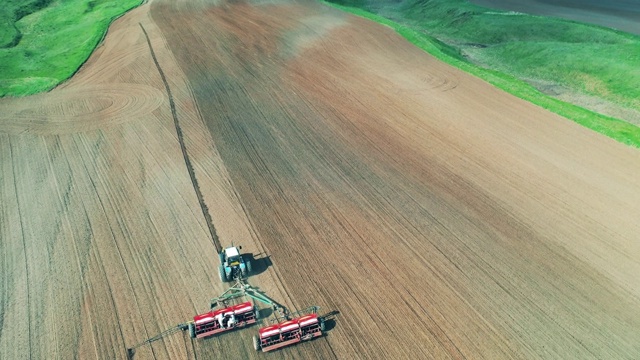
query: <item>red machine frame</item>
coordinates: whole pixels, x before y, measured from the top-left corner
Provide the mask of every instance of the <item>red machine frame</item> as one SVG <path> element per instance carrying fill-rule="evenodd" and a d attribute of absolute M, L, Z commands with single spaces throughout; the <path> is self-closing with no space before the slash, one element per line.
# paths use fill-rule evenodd
<path fill-rule="evenodd" d="M 244 302 L 236 305 L 226 306 L 230 301 L 242 297 L 247 297 L 271 306 L 275 324 L 258 329 L 259 335 L 253 337 L 253 345 L 256 350 L 266 352 L 304 341 L 323 336 L 325 329 L 325 319 L 332 314 L 319 317 L 318 313 L 319 307 L 314 306 L 296 313 L 292 313 L 258 289 L 252 287 L 240 276 L 235 284 L 218 297 L 211 300 L 211 312 L 194 316 L 193 321 L 179 324 L 127 349 L 128 360 L 132 358 L 137 348 L 161 339 L 165 336 L 181 331 L 188 331 L 191 338 L 204 338 L 228 331 L 246 327 L 257 322 L 259 318 L 259 311 L 251 301 Z M 232 314 L 235 318 L 233 324 L 228 324 Z M 219 314 L 224 316 L 221 327 Z M 221 309 L 213 310 L 217 307 Z"/>
<path fill-rule="evenodd" d="M 259 335 L 253 338 L 254 349 L 257 351 L 261 350 L 266 352 L 311 339 L 322 336 L 324 329 L 324 324 L 323 320 L 318 318 L 318 316 L 315 312 L 313 313 L 259 329 Z"/>
<path fill-rule="evenodd" d="M 204 314 L 198 315 L 194 317 L 193 323 L 189 323 L 189 331 L 192 338 L 203 338 L 227 331 L 246 327 L 257 322 L 256 314 L 256 310 L 251 302 L 247 302 L 212 311 Z M 233 314 L 235 321 L 231 326 L 226 325 Z M 223 327 L 218 320 L 220 314 L 223 314 Z"/>

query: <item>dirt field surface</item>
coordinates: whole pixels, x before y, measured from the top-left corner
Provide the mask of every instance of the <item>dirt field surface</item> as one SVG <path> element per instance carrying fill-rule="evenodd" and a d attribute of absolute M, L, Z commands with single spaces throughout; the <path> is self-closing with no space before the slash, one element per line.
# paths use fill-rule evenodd
<path fill-rule="evenodd" d="M 634 34 L 640 35 L 640 1 L 634 0 L 610 0 L 606 1 L 594 0 L 470 0 L 472 3 L 490 8 L 517 11 L 537 15 L 552 16 L 609 27 Z"/>
<path fill-rule="evenodd" d="M 50 93 L 21 99 L 0 99 L 0 359 L 126 359 L 126 348 L 207 310 L 210 299 L 226 289 L 218 280 L 216 247 L 238 244 L 266 265 L 248 280 L 293 310 L 319 304 L 322 313 L 340 311 L 324 337 L 268 354 L 255 353 L 250 342 L 258 327 L 195 342 L 181 332 L 135 350 L 134 359 L 282 358 L 635 359 L 640 352 L 640 153 L 500 91 L 421 52 L 387 28 L 311 2 L 225 2 L 153 0 L 116 21 L 103 44 L 73 79 Z"/>

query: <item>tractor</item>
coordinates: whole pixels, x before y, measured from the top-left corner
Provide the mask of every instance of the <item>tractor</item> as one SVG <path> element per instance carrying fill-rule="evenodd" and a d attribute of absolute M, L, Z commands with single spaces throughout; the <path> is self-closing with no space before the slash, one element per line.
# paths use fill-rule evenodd
<path fill-rule="evenodd" d="M 230 282 L 238 278 L 244 277 L 246 278 L 252 270 L 250 261 L 244 259 L 244 257 L 240 254 L 241 246 L 237 247 L 233 246 L 222 250 L 219 254 L 221 264 L 219 266 L 219 274 L 221 282 Z"/>

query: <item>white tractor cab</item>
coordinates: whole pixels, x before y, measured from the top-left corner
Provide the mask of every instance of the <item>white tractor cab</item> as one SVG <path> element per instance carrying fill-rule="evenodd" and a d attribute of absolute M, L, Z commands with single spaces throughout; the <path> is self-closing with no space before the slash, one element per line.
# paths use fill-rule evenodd
<path fill-rule="evenodd" d="M 247 260 L 240 254 L 241 246 L 236 247 L 232 246 L 222 250 L 219 254 L 221 264 L 219 267 L 219 275 L 222 282 L 229 282 L 234 280 L 239 277 L 247 277 L 251 271 L 251 262 Z"/>

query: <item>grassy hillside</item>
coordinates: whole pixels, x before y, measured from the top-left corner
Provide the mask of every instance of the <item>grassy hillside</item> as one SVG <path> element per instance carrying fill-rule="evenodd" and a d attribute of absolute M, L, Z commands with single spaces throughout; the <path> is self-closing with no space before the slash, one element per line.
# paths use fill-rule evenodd
<path fill-rule="evenodd" d="M 587 94 L 598 96 L 625 106 L 640 108 L 640 37 L 600 27 L 552 18 L 489 10 L 471 4 L 464 0 L 410 0 L 396 9 L 410 24 L 426 29 L 430 34 L 454 46 L 464 49 L 473 61 L 521 78 L 531 78 L 560 84 Z"/>
<path fill-rule="evenodd" d="M 140 0 L 4 0 L 0 14 L 0 96 L 21 96 L 49 90 L 73 75 L 89 56 L 104 35 L 111 21 L 128 10 L 140 4 Z"/>
<path fill-rule="evenodd" d="M 529 84 L 545 85 L 597 97 L 628 108 L 640 110 L 640 43 L 640 37 L 604 28 L 556 19 L 490 10 L 470 4 L 465 0 L 409 0 L 399 3 L 343 0 L 343 4 L 357 4 L 359 8 L 347 7 L 343 9 L 385 24 L 394 28 L 407 39 L 442 60 L 478 76 L 507 91 L 627 144 L 640 147 L 640 128 L 625 122 L 595 113 L 554 99 L 539 92 Z"/>
<path fill-rule="evenodd" d="M 16 26 L 16 22 L 20 19 L 47 6 L 52 0 L 4 0 L 2 5 L 0 8 L 0 48 L 6 48 L 16 46 L 21 38 L 21 33 Z"/>

